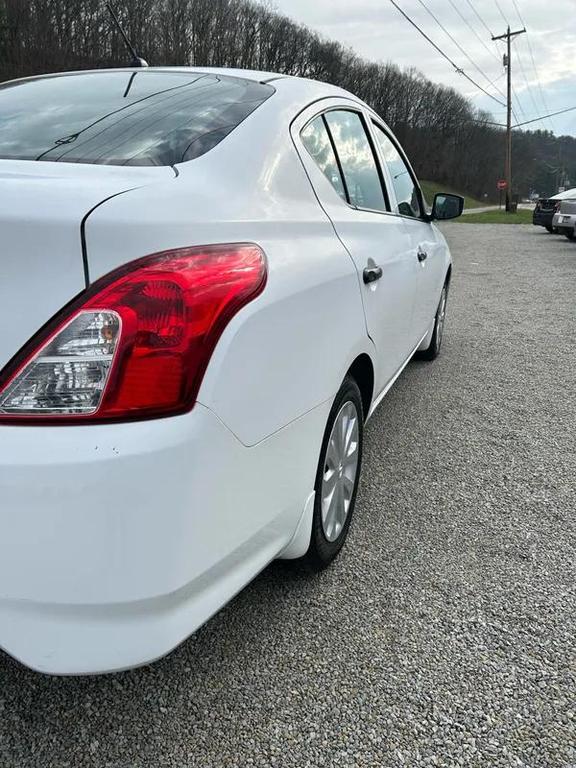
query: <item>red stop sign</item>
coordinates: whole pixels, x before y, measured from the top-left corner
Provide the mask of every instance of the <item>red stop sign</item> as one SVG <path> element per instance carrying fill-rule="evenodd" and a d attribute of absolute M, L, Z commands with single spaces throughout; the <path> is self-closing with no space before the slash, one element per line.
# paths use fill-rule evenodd
<path fill-rule="evenodd" d="M 497 181 L 497 187 L 499 190 L 503 190 L 507 188 L 507 181 L 503 179 Z"/>

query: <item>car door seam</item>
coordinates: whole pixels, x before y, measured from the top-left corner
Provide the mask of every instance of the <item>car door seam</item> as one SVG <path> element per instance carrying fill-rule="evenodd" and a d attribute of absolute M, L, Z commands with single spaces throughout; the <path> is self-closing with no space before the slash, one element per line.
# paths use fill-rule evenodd
<path fill-rule="evenodd" d="M 103 199 L 91 208 L 84 216 L 81 221 L 80 230 L 82 257 L 85 286 L 87 288 L 91 285 L 87 245 L 86 238 L 86 222 L 93 212 L 105 203 L 114 198 L 143 187 L 145 185 L 139 185 L 113 194 Z M 176 177 L 180 174 L 174 166 L 170 166 Z"/>
<path fill-rule="evenodd" d="M 134 187 L 129 189 L 118 192 L 105 198 L 92 207 L 84 216 L 81 222 L 81 242 L 83 266 L 85 285 L 87 289 L 90 285 L 90 276 L 85 229 L 87 220 L 92 213 L 103 204 L 112 199 L 140 187 Z"/>

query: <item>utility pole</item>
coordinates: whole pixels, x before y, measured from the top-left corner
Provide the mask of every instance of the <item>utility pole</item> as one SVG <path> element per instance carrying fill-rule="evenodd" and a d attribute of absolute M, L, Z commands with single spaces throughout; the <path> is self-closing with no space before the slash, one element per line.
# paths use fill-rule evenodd
<path fill-rule="evenodd" d="M 509 25 L 506 33 L 498 36 L 492 36 L 493 41 L 506 39 L 507 43 L 507 53 L 504 57 L 504 65 L 507 69 L 507 116 L 506 149 L 505 174 L 507 184 L 506 189 L 506 211 L 510 211 L 510 200 L 512 180 L 512 161 L 511 157 L 512 145 L 512 102 L 511 79 L 511 40 L 515 37 L 526 32 L 526 28 L 512 32 Z"/>

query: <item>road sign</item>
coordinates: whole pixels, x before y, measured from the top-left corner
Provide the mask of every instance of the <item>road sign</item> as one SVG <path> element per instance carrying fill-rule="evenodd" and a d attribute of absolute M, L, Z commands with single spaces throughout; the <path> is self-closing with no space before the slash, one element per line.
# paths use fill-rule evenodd
<path fill-rule="evenodd" d="M 497 181 L 497 187 L 499 190 L 503 190 L 507 188 L 507 181 L 503 179 Z"/>

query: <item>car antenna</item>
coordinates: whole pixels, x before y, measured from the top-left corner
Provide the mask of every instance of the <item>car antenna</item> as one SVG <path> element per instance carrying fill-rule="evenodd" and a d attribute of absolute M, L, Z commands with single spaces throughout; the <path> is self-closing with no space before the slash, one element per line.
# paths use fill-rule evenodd
<path fill-rule="evenodd" d="M 106 2 L 106 6 L 129 51 L 132 56 L 132 60 L 129 67 L 140 68 L 144 68 L 148 67 L 148 63 L 143 58 L 139 57 L 135 49 L 131 43 L 118 18 L 110 2 Z"/>

